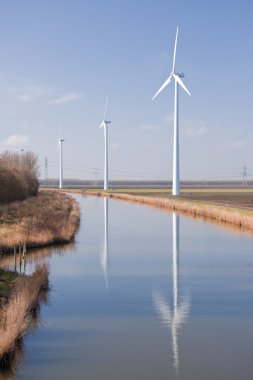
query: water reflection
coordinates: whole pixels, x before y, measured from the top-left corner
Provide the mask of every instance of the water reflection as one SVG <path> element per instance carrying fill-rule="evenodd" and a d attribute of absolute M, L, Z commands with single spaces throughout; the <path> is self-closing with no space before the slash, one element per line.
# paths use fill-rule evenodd
<path fill-rule="evenodd" d="M 0 264 L 1 268 L 14 271 L 20 274 L 24 274 L 28 275 L 33 273 L 36 268 L 36 265 L 47 264 L 49 263 L 49 260 L 54 254 L 62 256 L 67 253 L 73 253 L 75 250 L 75 243 L 70 243 L 56 246 L 50 246 L 28 251 L 24 255 L 17 252 L 12 254 L 6 254 L 0 257 Z"/>
<path fill-rule="evenodd" d="M 18 252 L 14 251 L 13 254 L 7 254 L 0 257 L 0 268 L 7 270 L 14 271 L 25 277 L 29 281 L 36 281 L 36 278 L 39 274 L 42 268 L 47 268 L 47 285 L 48 283 L 48 275 L 49 261 L 52 256 L 56 254 L 62 256 L 66 253 L 75 252 L 75 246 L 73 242 L 68 244 L 55 246 L 51 246 L 25 252 L 19 250 Z M 20 364 L 25 362 L 26 358 L 23 341 L 23 336 L 18 339 L 10 353 L 4 355 L 0 361 L 0 379 L 9 380 L 13 380 L 17 378 L 18 369 Z M 40 327 L 41 323 L 40 315 L 41 305 L 49 304 L 49 293 L 50 289 L 49 286 L 43 286 L 40 290 L 37 298 L 29 313 L 29 325 L 26 331 L 26 335 L 37 330 Z M 5 319 L 1 317 L 1 312 L 0 314 L 0 333 L 5 330 Z M 10 302 L 6 305 L 11 308 Z M 4 310 L 2 308 L 1 310 L 3 315 Z M 2 339 L 4 334 L 0 334 Z M 33 288 L 31 288 L 31 292 L 33 292 Z"/>
<path fill-rule="evenodd" d="M 105 197 L 104 200 L 104 242 L 101 257 L 101 264 L 105 280 L 106 289 L 108 289 L 108 198 Z"/>
<path fill-rule="evenodd" d="M 172 292 L 173 306 L 171 310 L 169 303 L 163 295 L 157 290 L 153 291 L 153 300 L 155 308 L 159 314 L 162 319 L 163 323 L 168 327 L 171 332 L 171 342 L 173 354 L 173 361 L 175 370 L 178 374 L 179 370 L 179 357 L 178 336 L 179 332 L 186 320 L 188 316 L 190 307 L 190 303 L 188 297 L 181 297 L 179 293 L 180 288 L 179 283 L 179 217 L 174 211 L 172 216 L 173 220 L 173 241 L 172 254 L 173 258 L 172 269 L 172 277 L 173 281 Z"/>

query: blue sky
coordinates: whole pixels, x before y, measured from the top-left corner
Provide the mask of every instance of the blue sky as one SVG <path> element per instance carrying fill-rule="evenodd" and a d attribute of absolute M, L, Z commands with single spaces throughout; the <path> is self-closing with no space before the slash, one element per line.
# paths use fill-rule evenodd
<path fill-rule="evenodd" d="M 185 73 L 184 81 L 192 94 L 191 98 L 180 90 L 180 162 L 182 178 L 189 179 L 226 178 L 240 178 L 243 166 L 247 165 L 249 174 L 253 176 L 252 80 L 253 48 L 252 3 L 248 0 L 237 1 L 221 0 L 206 1 L 188 0 L 168 1 L 130 0 L 87 1 L 42 0 L 1 0 L 0 8 L 0 148 L 19 151 L 19 147 L 37 152 L 41 166 L 41 175 L 44 176 L 44 159 L 49 158 L 49 177 L 58 177 L 58 158 L 57 145 L 59 125 L 66 140 L 64 144 L 64 176 L 70 178 L 95 178 L 95 168 L 98 168 L 98 177 L 102 177 L 104 149 L 103 132 L 97 128 L 102 121 L 105 99 L 109 96 L 108 115 L 112 122 L 109 133 L 109 152 L 110 178 L 171 179 L 172 170 L 173 108 L 173 86 L 169 86 L 153 103 L 151 99 L 171 71 L 174 40 L 177 24 L 179 29 L 176 69 Z"/>

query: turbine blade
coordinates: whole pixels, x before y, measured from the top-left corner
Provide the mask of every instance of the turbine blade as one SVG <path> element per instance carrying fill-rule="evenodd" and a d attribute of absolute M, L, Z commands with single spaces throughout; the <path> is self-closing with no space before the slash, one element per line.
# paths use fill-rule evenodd
<path fill-rule="evenodd" d="M 191 96 L 191 94 L 182 81 L 179 77 L 178 75 L 174 74 L 173 75 L 174 78 L 182 88 Z"/>
<path fill-rule="evenodd" d="M 58 137 L 60 141 L 61 138 L 61 124 L 59 124 L 58 129 Z"/>
<path fill-rule="evenodd" d="M 104 122 L 104 120 L 99 127 L 99 129 L 103 127 L 104 127 L 105 123 Z"/>
<path fill-rule="evenodd" d="M 160 88 L 157 92 L 152 99 L 152 101 L 156 98 L 161 91 L 171 82 L 172 75 L 171 74 L 168 78 Z"/>
<path fill-rule="evenodd" d="M 106 116 L 107 106 L 108 100 L 108 96 L 107 96 L 105 105 L 104 118 L 103 120 L 106 120 Z"/>
<path fill-rule="evenodd" d="M 175 66 L 176 54 L 177 44 L 178 32 L 178 28 L 177 26 L 176 35 L 174 49 L 173 60 L 172 73 L 176 72 L 175 71 Z"/>

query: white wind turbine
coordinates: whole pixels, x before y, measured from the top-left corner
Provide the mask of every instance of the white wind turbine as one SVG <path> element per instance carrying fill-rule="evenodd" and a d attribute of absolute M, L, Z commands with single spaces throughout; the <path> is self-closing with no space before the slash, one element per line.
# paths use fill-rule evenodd
<path fill-rule="evenodd" d="M 60 154 L 60 158 L 59 175 L 59 188 L 62 189 L 63 187 L 63 167 L 62 150 L 62 143 L 65 141 L 62 137 L 61 139 L 61 135 L 59 132 L 58 149 Z"/>
<path fill-rule="evenodd" d="M 175 81 L 175 86 L 174 109 L 174 132 L 173 155 L 173 182 L 172 195 L 177 197 L 180 193 L 180 186 L 179 163 L 179 123 L 178 102 L 179 104 L 178 97 L 178 84 L 190 95 L 190 93 L 184 84 L 181 79 L 185 75 L 182 73 L 176 73 L 175 70 L 176 53 L 178 33 L 178 26 L 177 28 L 175 41 L 174 50 L 172 70 L 168 78 L 154 96 L 152 100 L 154 100 L 157 96 L 171 81 L 173 78 Z"/>
<path fill-rule="evenodd" d="M 104 128 L 104 135 L 105 149 L 104 168 L 104 190 L 108 190 L 108 125 L 112 122 L 108 120 L 106 120 L 106 113 L 107 109 L 108 97 L 107 97 L 105 106 L 104 117 L 102 122 L 99 128 Z"/>

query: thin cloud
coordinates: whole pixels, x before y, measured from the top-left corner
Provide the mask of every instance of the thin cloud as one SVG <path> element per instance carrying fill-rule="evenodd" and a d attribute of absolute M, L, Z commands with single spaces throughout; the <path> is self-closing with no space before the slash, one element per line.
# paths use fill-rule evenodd
<path fill-rule="evenodd" d="M 23 103 L 29 103 L 33 101 L 34 99 L 34 97 L 29 94 L 25 93 L 24 94 L 20 94 L 18 97 L 18 100 Z"/>
<path fill-rule="evenodd" d="M 112 142 L 110 145 L 111 149 L 115 150 L 119 150 L 120 148 L 120 143 L 118 142 Z"/>
<path fill-rule="evenodd" d="M 165 51 L 161 51 L 160 56 L 162 59 L 167 59 L 169 56 L 169 52 L 164 50 Z"/>
<path fill-rule="evenodd" d="M 182 130 L 185 135 L 194 136 L 200 136 L 205 134 L 208 132 L 208 128 L 205 126 L 203 122 L 199 121 L 197 122 L 193 120 L 187 119 L 182 118 L 181 120 L 180 118 L 180 130 L 182 127 Z M 174 120 L 174 115 L 175 114 L 171 113 L 164 119 L 164 122 L 172 125 Z"/>
<path fill-rule="evenodd" d="M 17 88 L 11 88 L 9 89 L 9 93 L 12 97 L 13 95 L 19 103 L 28 104 L 37 101 L 38 99 L 42 99 L 47 97 L 51 94 L 53 90 L 50 88 L 42 87 L 34 85 L 24 85 Z"/>
<path fill-rule="evenodd" d="M 3 141 L 2 145 L 7 148 L 14 148 L 26 145 L 29 141 L 29 136 L 27 135 L 11 135 Z"/>
<path fill-rule="evenodd" d="M 82 96 L 81 94 L 72 92 L 69 92 L 55 99 L 50 101 L 48 104 L 53 105 L 60 105 L 80 99 Z"/>
<path fill-rule="evenodd" d="M 4 95 L 6 100 L 6 94 L 8 94 L 9 100 L 15 101 L 17 105 L 29 105 L 34 103 L 44 105 L 59 105 L 63 104 L 80 99 L 82 96 L 81 94 L 73 91 L 65 91 L 51 86 L 47 86 L 34 84 L 22 84 L 13 86 L 8 84 L 3 84 L 0 88 L 0 96 Z"/>
<path fill-rule="evenodd" d="M 190 127 L 185 129 L 184 131 L 186 135 L 197 136 L 203 135 L 206 134 L 207 130 L 208 129 L 204 126 L 201 126 L 196 128 L 192 128 Z"/>
<path fill-rule="evenodd" d="M 224 144 L 223 147 L 223 148 L 228 149 L 239 149 L 245 146 L 245 141 L 241 140 L 232 140 L 234 141 L 229 141 Z"/>
<path fill-rule="evenodd" d="M 173 123 L 174 118 L 174 114 L 172 113 L 168 115 L 167 115 L 164 120 L 164 121 L 167 125 L 167 122 L 169 124 Z"/>
<path fill-rule="evenodd" d="M 140 129 L 146 131 L 154 131 L 158 129 L 158 126 L 153 124 L 147 124 L 143 125 L 140 125 Z"/>

